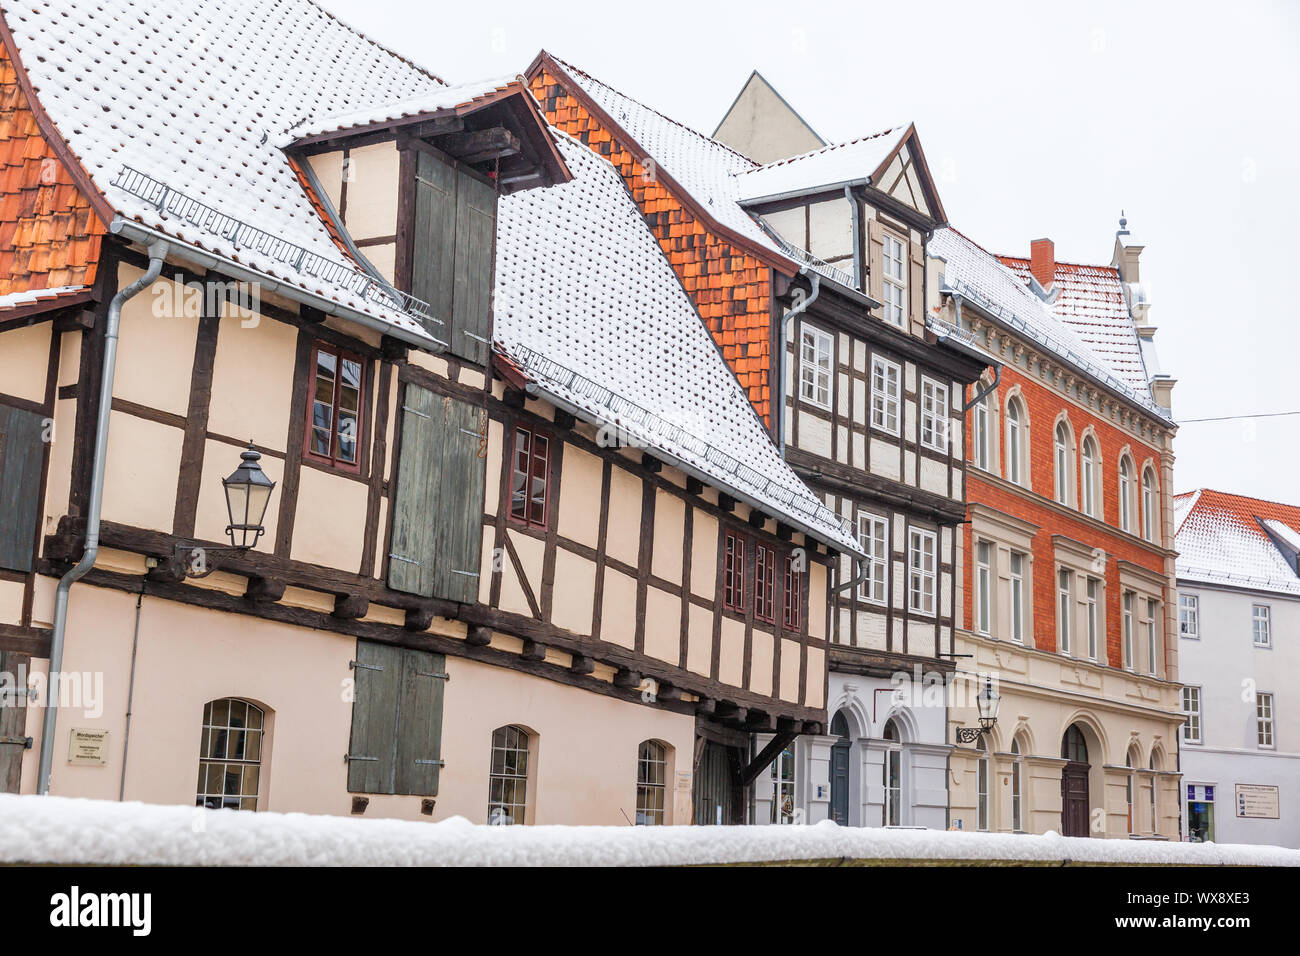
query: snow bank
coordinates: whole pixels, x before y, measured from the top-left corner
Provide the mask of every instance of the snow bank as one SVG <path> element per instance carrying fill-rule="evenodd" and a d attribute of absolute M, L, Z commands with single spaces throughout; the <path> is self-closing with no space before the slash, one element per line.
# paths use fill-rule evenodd
<path fill-rule="evenodd" d="M 962 862 L 1060 863 L 1300 866 L 1300 850 L 1263 846 L 1168 843 L 961 832 L 842 828 L 828 822 L 810 826 L 694 827 L 495 827 L 477 825 L 459 817 L 432 823 L 299 814 L 259 813 L 49 797 L 0 795 L 0 862 L 52 864 L 261 865 L 573 865 L 638 866 L 828 860 Z"/>

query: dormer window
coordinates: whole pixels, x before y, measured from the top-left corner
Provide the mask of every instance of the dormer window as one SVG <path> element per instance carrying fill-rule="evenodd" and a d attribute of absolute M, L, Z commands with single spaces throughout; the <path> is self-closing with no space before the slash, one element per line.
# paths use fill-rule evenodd
<path fill-rule="evenodd" d="M 888 233 L 884 233 L 882 255 L 884 318 L 890 323 L 903 328 L 907 305 L 906 271 L 906 244 L 898 238 Z"/>

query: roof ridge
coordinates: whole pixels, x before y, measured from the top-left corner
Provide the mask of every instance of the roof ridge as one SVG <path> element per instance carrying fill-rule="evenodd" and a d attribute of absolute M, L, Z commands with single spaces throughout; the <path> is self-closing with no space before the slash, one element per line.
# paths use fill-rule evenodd
<path fill-rule="evenodd" d="M 1071 267 L 1096 269 L 1118 274 L 1119 270 L 1116 266 L 1099 264 L 1067 261 L 1058 259 L 1053 262 L 1056 267 L 1066 266 Z M 1002 260 L 1014 260 L 1018 262 L 1031 263 L 1031 258 L 1024 256 L 996 253 L 990 253 Z"/>
<path fill-rule="evenodd" d="M 838 149 L 885 136 L 895 131 L 909 128 L 914 124 L 910 123 L 904 124 L 898 124 L 873 133 L 863 135 L 852 139 L 826 145 L 810 151 L 770 162 L 735 175 L 743 175 L 795 162 Z"/>
<path fill-rule="evenodd" d="M 353 26 L 347 21 L 327 9 L 317 0 L 305 0 L 308 4 L 318 9 L 329 18 L 383 52 L 444 86 L 451 85 L 441 77 L 415 62 L 374 39 L 366 33 Z"/>
<path fill-rule="evenodd" d="M 1300 514 L 1300 504 L 1295 504 L 1231 492 L 1223 491 L 1209 487 L 1195 490 L 1202 495 L 1206 493 L 1236 500 L 1269 505 L 1295 511 Z"/>
<path fill-rule="evenodd" d="M 719 148 L 750 164 L 755 169 L 760 168 L 759 164 L 723 143 L 631 96 L 543 48 L 540 55 L 547 57 L 565 69 L 592 82 L 600 85 L 666 121 Z"/>

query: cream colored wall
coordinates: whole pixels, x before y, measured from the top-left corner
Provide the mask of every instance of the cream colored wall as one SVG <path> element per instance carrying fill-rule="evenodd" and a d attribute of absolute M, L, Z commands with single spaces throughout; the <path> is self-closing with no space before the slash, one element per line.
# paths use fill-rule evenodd
<path fill-rule="evenodd" d="M 343 218 L 348 232 L 354 240 L 395 235 L 397 222 L 399 154 L 394 141 L 350 149 L 348 158 L 346 211 Z"/>
<path fill-rule="evenodd" d="M 351 806 L 344 755 L 349 746 L 352 706 L 344 697 L 356 644 L 351 637 L 258 619 L 231 615 L 145 597 L 140 612 L 125 799 L 192 806 L 195 797 L 200 729 L 205 702 L 227 696 L 246 698 L 271 710 L 271 730 L 259 807 L 266 810 L 348 814 Z M 689 771 L 694 737 L 694 717 L 616 699 L 463 658 L 449 657 L 444 713 L 443 768 L 433 820 L 459 815 L 486 823 L 491 731 L 514 722 L 538 734 L 531 794 L 535 823 L 625 825 L 635 814 L 637 745 L 654 738 L 672 747 L 677 770 Z M 63 671 L 101 673 L 104 677 L 103 714 L 93 718 L 74 708 L 60 711 L 51 790 L 54 795 L 117 799 L 122 780 L 123 746 L 136 598 L 126 593 L 78 585 L 72 593 Z M 109 760 L 104 767 L 72 766 L 67 761 L 68 734 L 75 727 L 109 731 Z M 421 819 L 419 796 L 373 795 L 367 815 Z M 675 795 L 670 822 L 689 823 L 689 772 Z M 22 792 L 34 792 L 36 760 L 24 760 Z M 28 733 L 39 737 L 41 720 L 36 708 L 29 710 Z M 40 614 L 45 615 L 52 589 L 42 590 Z"/>
<path fill-rule="evenodd" d="M 209 431 L 280 451 L 286 451 L 298 331 L 293 325 L 262 318 L 254 326 L 229 315 L 219 323 L 213 369 L 212 394 L 208 424 Z"/>
<path fill-rule="evenodd" d="M 165 265 L 161 277 L 147 289 L 127 301 L 122 308 L 113 396 L 181 416 L 187 414 L 197 332 L 204 305 L 204 293 L 196 286 L 188 286 L 171 278 L 174 270 Z M 122 263 L 118 270 L 118 287 L 123 288 L 140 277 L 144 270 Z"/>
<path fill-rule="evenodd" d="M 22 328 L 6 330 L 0 338 L 0 393 L 40 403 L 45 401 L 45 385 L 49 359 L 51 323 L 41 322 Z"/>
<path fill-rule="evenodd" d="M 712 137 L 759 163 L 766 163 L 820 148 L 824 144 L 814 131 L 758 76 L 752 76 Z"/>

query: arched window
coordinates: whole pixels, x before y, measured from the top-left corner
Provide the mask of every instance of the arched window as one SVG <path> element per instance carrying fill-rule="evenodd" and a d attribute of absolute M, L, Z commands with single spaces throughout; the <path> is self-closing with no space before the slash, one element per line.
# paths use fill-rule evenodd
<path fill-rule="evenodd" d="M 196 805 L 212 809 L 223 808 L 256 810 L 257 806 L 263 750 L 264 712 L 257 706 L 237 698 L 225 698 L 208 702 L 204 708 Z"/>
<path fill-rule="evenodd" d="M 791 824 L 795 822 L 796 778 L 795 747 L 791 744 L 779 754 L 770 766 L 770 777 L 772 785 L 772 798 L 770 814 L 770 822 L 776 824 Z"/>
<path fill-rule="evenodd" d="M 1099 509 L 1101 497 L 1098 487 L 1100 468 L 1096 444 L 1092 436 L 1088 435 L 1084 439 L 1082 445 L 1082 471 L 1080 485 L 1082 511 L 1091 517 L 1100 518 Z"/>
<path fill-rule="evenodd" d="M 1119 520 L 1121 530 L 1132 531 L 1132 488 L 1133 480 L 1131 463 L 1126 455 L 1119 460 Z"/>
<path fill-rule="evenodd" d="M 1149 767 L 1152 772 L 1150 794 L 1150 803 L 1152 827 L 1152 835 L 1159 835 L 1158 794 L 1158 772 L 1160 768 L 1156 754 L 1154 751 L 1150 758 Z"/>
<path fill-rule="evenodd" d="M 526 824 L 528 801 L 528 779 L 530 734 L 522 728 L 511 725 L 498 728 L 493 732 L 490 769 L 488 823 L 499 825 Z"/>
<path fill-rule="evenodd" d="M 989 830 L 990 777 L 991 771 L 986 739 L 981 736 L 978 743 L 980 755 L 977 761 L 977 829 L 981 831 Z"/>
<path fill-rule="evenodd" d="M 1155 516 L 1156 508 L 1155 479 L 1153 471 L 1149 467 L 1143 470 L 1141 491 L 1142 529 L 1142 535 L 1146 540 L 1155 542 L 1156 538 L 1156 523 Z"/>
<path fill-rule="evenodd" d="M 665 812 L 667 749 L 663 744 L 653 740 L 645 740 L 638 745 L 636 825 L 663 825 Z"/>
<path fill-rule="evenodd" d="M 1054 434 L 1055 500 L 1063 504 L 1070 504 L 1073 473 L 1070 430 L 1065 421 L 1059 421 L 1056 426 Z"/>
<path fill-rule="evenodd" d="M 1008 403 L 1006 429 L 1006 459 L 1004 476 L 1013 483 L 1020 484 L 1022 475 L 1022 450 L 1025 437 L 1024 432 L 1024 413 L 1017 398 L 1013 397 Z"/>
<path fill-rule="evenodd" d="M 883 771 L 884 803 L 882 817 L 883 824 L 887 826 L 897 826 L 902 824 L 902 784 L 901 761 L 901 738 L 896 721 L 891 717 L 886 723 L 883 732 L 886 748 L 884 752 Z"/>
<path fill-rule="evenodd" d="M 1012 766 L 1011 797 L 1011 827 L 1014 832 L 1024 831 L 1023 820 L 1023 810 L 1024 780 L 1022 751 L 1019 739 L 1017 738 L 1011 742 Z"/>
<path fill-rule="evenodd" d="M 1072 724 L 1064 735 L 1061 755 L 1064 760 L 1080 763 L 1088 763 L 1088 752 L 1085 738 L 1077 725 Z"/>
<path fill-rule="evenodd" d="M 986 395 L 972 408 L 972 461 L 979 468 L 986 471 L 991 470 L 992 458 L 991 454 L 990 415 L 990 396 Z M 976 384 L 975 389 L 981 389 L 985 386 L 981 383 Z"/>
<path fill-rule="evenodd" d="M 1135 776 L 1132 771 L 1134 767 L 1134 756 L 1131 750 L 1126 757 L 1126 766 L 1129 770 L 1125 777 L 1126 808 L 1127 814 L 1127 832 L 1131 834 L 1135 832 L 1134 823 L 1134 800 Z"/>

